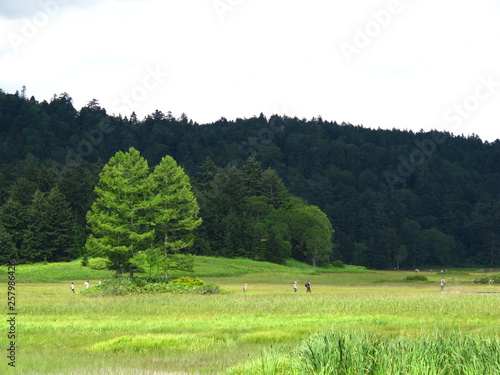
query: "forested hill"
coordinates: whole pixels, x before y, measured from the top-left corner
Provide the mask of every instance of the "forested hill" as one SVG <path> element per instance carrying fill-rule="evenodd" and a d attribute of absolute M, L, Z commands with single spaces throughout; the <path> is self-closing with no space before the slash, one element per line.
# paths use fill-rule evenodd
<path fill-rule="evenodd" d="M 240 168 L 251 155 L 265 168 L 275 169 L 291 193 L 322 209 L 329 217 L 334 231 L 334 259 L 375 268 L 473 266 L 489 267 L 500 265 L 500 140 L 488 144 L 477 137 L 464 137 L 438 132 L 414 132 L 395 130 L 373 130 L 357 126 L 324 121 L 320 117 L 309 120 L 279 116 L 268 118 L 262 116 L 228 122 L 224 117 L 212 124 L 196 124 L 184 114 L 177 119 L 170 113 L 155 112 L 142 120 L 133 115 L 129 118 L 110 116 L 95 99 L 79 110 L 73 107 L 71 98 L 66 94 L 56 96 L 49 102 L 26 98 L 21 95 L 0 92 L 0 203 L 5 223 L 12 219 L 4 217 L 15 210 L 14 204 L 33 206 L 37 189 L 48 194 L 55 185 L 69 204 L 78 224 L 71 235 L 85 237 L 85 214 L 93 199 L 92 191 L 101 167 L 119 150 L 124 151 L 133 146 L 154 166 L 164 155 L 170 155 L 187 171 L 196 186 L 202 183 L 200 166 L 210 157 L 220 168 L 232 163 Z M 10 236 L 16 241 L 16 222 L 10 222 Z M 0 228 L 0 243 L 5 236 L 6 229 Z M 203 253 L 203 247 L 195 247 L 194 252 Z M 217 254 L 217 249 L 211 248 L 211 254 Z"/>

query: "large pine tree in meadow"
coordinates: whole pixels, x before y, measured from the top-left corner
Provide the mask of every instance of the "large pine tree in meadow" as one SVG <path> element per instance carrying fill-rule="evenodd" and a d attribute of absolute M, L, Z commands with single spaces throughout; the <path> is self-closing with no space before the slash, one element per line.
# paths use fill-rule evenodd
<path fill-rule="evenodd" d="M 203 220 L 198 216 L 199 210 L 199 205 L 194 195 L 190 181 L 188 176 L 172 157 L 166 155 L 155 168 L 151 176 L 153 181 L 153 196 L 151 202 L 151 222 L 155 231 L 155 242 L 148 250 L 142 251 L 133 258 L 132 262 L 145 271 L 149 272 L 150 276 L 155 277 L 163 276 L 168 279 L 168 271 L 174 269 L 188 271 L 192 271 L 193 263 L 192 257 L 179 253 L 193 245 L 194 237 L 192 231 L 200 225 Z"/>
<path fill-rule="evenodd" d="M 120 151 L 115 154 L 104 167 L 99 176 L 99 181 L 95 189 L 97 198 L 87 215 L 87 219 L 92 233 L 87 240 L 86 245 L 87 250 L 93 255 L 108 258 L 119 272 L 128 271 L 133 278 L 134 268 L 130 261 L 138 251 L 147 249 L 153 240 L 154 230 L 151 224 L 151 207 L 153 183 L 147 162 L 136 149 L 131 148 L 125 153 Z"/>
<path fill-rule="evenodd" d="M 192 187 L 188 176 L 172 157 L 167 155 L 160 162 L 155 168 L 152 176 L 155 188 L 155 196 L 153 208 L 154 213 L 153 217 L 153 221 L 157 233 L 162 241 L 161 247 L 166 257 L 170 253 L 175 253 L 182 249 L 187 248 L 192 246 L 194 239 L 192 232 L 195 229 L 201 224 L 202 220 L 198 215 L 199 211 L 199 206 L 192 190 Z"/>
<path fill-rule="evenodd" d="M 98 196 L 87 216 L 92 233 L 87 240 L 86 247 L 92 255 L 109 258 L 117 270 L 123 271 L 127 269 L 132 277 L 135 268 L 140 268 L 156 276 L 173 268 L 189 268 L 189 263 L 180 257 L 172 256 L 181 250 L 190 247 L 195 239 L 190 232 L 201 224 L 201 218 L 198 217 L 199 207 L 191 188 L 190 180 L 182 168 L 169 156 L 164 157 L 151 174 L 145 160 L 136 149 L 130 148 L 127 153 L 119 152 L 104 166 L 99 182 L 95 190 Z"/>

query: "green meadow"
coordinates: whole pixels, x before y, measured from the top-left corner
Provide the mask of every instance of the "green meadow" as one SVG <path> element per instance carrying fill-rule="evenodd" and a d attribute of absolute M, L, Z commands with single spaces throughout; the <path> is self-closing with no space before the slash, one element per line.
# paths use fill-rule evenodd
<path fill-rule="evenodd" d="M 31 374 L 345 374 L 473 374 L 500 370 L 500 284 L 474 284 L 474 280 L 500 274 L 499 269 L 484 273 L 477 270 L 449 270 L 444 273 L 420 272 L 429 280 L 418 282 L 405 281 L 406 277 L 416 275 L 409 271 L 369 271 L 358 267 L 334 268 L 314 268 L 294 261 L 284 266 L 239 259 L 196 257 L 194 276 L 221 287 L 222 293 L 214 295 L 179 295 L 175 294 L 89 297 L 80 294 L 86 279 L 93 285 L 114 276 L 112 271 L 97 271 L 81 266 L 79 262 L 29 265 L 16 267 L 16 368 L 9 368 L 7 357 L 3 356 L 2 373 Z M 7 295 L 7 267 L 0 267 L 0 279 Z M 2 334 L 2 348 L 8 348 L 7 325 Z M 444 292 L 440 292 L 439 281 L 443 275 L 447 282 Z M 312 293 L 306 295 L 304 283 L 311 280 Z M 68 285 L 75 282 L 76 294 L 71 294 Z M 487 355 L 488 363 L 482 364 L 478 358 Z M 296 281 L 300 290 L 293 292 L 292 283 Z M 399 370 L 392 372 L 387 369 L 396 364 Z M 246 282 L 248 290 L 245 294 L 241 288 Z M 7 297 L 3 309 L 7 312 Z"/>

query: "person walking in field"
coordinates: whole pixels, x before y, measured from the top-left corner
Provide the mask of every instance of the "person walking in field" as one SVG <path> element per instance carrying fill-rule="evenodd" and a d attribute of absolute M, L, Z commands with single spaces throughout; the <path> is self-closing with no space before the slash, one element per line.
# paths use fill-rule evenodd
<path fill-rule="evenodd" d="M 74 293 L 75 292 L 74 285 L 73 281 L 70 285 L 70 289 L 71 293 Z"/>
<path fill-rule="evenodd" d="M 310 281 L 306 281 L 308 282 L 305 284 L 306 289 L 306 293 L 311 293 L 311 285 Z"/>
<path fill-rule="evenodd" d="M 244 292 L 247 292 L 247 284 L 244 284 L 243 289 Z"/>
<path fill-rule="evenodd" d="M 444 292 L 444 287 L 446 283 L 444 279 L 445 278 L 442 278 L 440 284 L 441 292 Z"/>
<path fill-rule="evenodd" d="M 84 284 L 85 288 L 89 288 L 89 284 L 90 286 L 89 281 L 86 281 Z"/>
<path fill-rule="evenodd" d="M 297 292 L 297 282 L 294 282 L 293 287 L 293 291 L 296 292 Z"/>

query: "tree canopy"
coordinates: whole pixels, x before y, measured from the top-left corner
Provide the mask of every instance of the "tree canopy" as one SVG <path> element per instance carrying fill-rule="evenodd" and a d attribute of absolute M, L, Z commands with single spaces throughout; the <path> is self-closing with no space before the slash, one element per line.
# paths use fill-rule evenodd
<path fill-rule="evenodd" d="M 88 232 L 85 215 L 98 195 L 94 190 L 105 161 L 133 146 L 150 165 L 158 165 L 166 155 L 172 157 L 190 178 L 204 223 L 195 230 L 196 237 L 192 250 L 199 254 L 244 256 L 281 262 L 288 254 L 299 259 L 313 261 L 299 249 L 290 226 L 290 195 L 301 198 L 325 213 L 335 233 L 330 259 L 376 268 L 472 266 L 491 267 L 500 265 L 500 140 L 485 143 L 475 135 L 466 137 L 438 131 L 420 132 L 374 129 L 315 118 L 309 120 L 275 115 L 268 119 L 264 116 L 230 120 L 224 118 L 209 124 L 199 125 L 184 114 L 177 118 L 168 111 L 156 111 L 142 119 L 108 115 L 95 99 L 79 110 L 75 109 L 68 93 L 56 95 L 48 102 L 0 92 L 0 224 L 3 247 L 0 256 L 15 254 L 20 262 L 73 259 L 83 255 Z M 50 215 L 46 202 L 54 187 L 64 196 L 57 199 L 74 218 L 58 219 L 67 224 L 58 233 L 72 233 L 70 242 L 66 236 L 63 252 L 50 233 L 56 233 L 47 222 Z M 153 237 L 155 242 L 160 233 L 155 229 Z M 46 214 L 38 216 L 39 208 Z M 304 241 L 312 246 L 313 240 Z"/>

